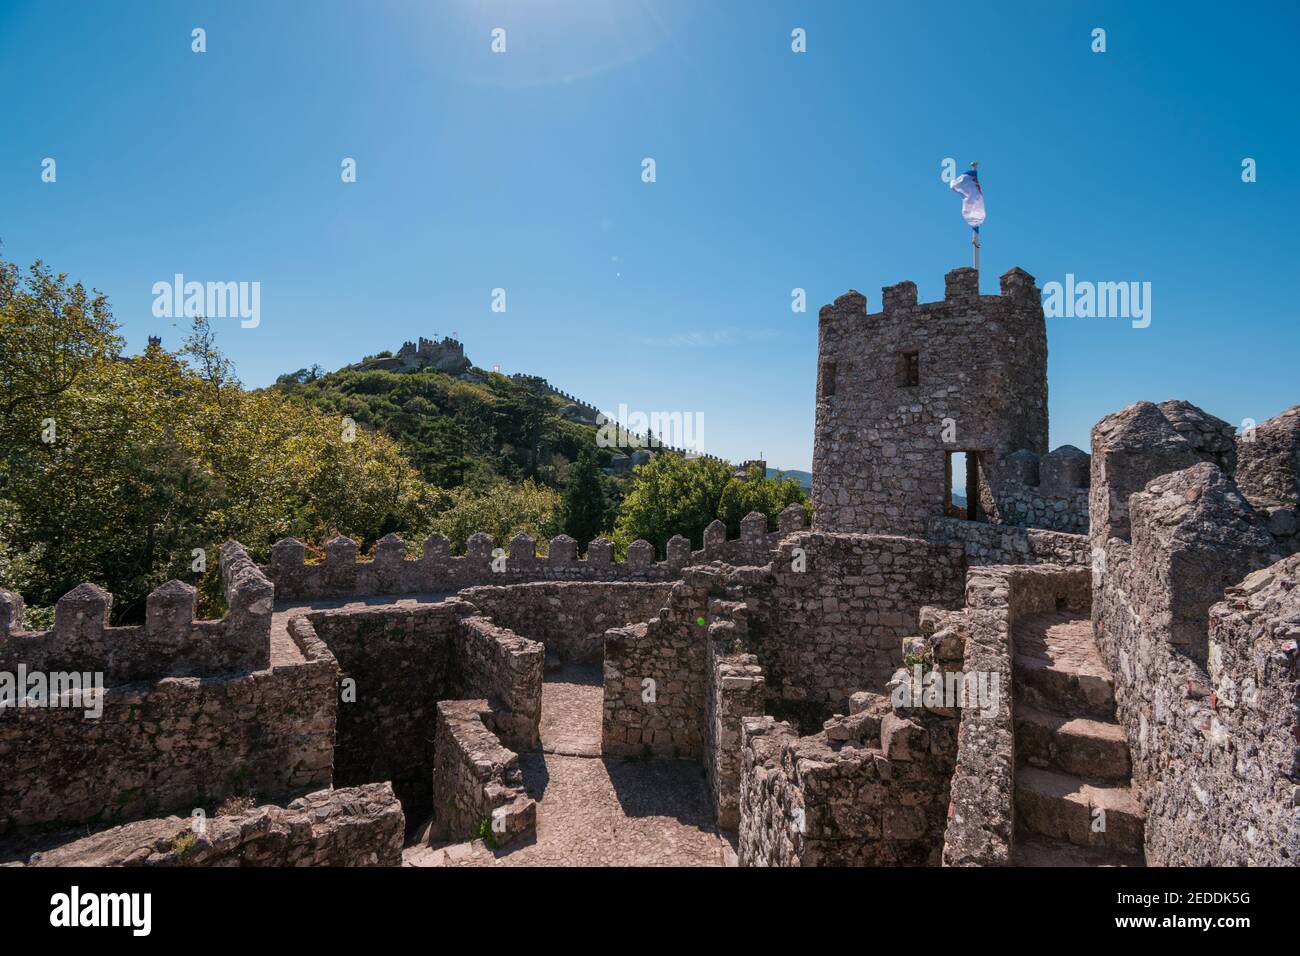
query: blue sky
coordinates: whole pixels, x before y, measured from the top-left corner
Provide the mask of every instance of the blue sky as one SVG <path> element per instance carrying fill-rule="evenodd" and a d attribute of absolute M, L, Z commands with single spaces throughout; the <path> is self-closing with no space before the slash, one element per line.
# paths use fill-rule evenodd
<path fill-rule="evenodd" d="M 153 332 L 177 346 L 184 326 L 152 316 L 152 285 L 181 271 L 188 279 L 261 282 L 261 325 L 218 321 L 221 342 L 249 387 L 314 362 L 331 369 L 422 335 L 457 333 L 476 365 L 537 374 L 603 408 L 704 412 L 707 450 L 738 460 L 764 452 L 772 466 L 807 469 L 811 460 L 817 307 L 854 287 L 878 310 L 881 286 L 912 278 L 925 301 L 942 296 L 944 271 L 968 263 L 970 249 L 957 198 L 939 178 L 943 159 L 978 160 L 987 201 L 981 284 L 991 294 L 1001 273 L 1017 264 L 1044 282 L 1065 278 L 1152 283 L 1152 325 L 1138 330 L 1122 319 L 1049 319 L 1051 442 L 1084 446 L 1096 419 L 1137 399 L 1185 398 L 1228 420 L 1265 419 L 1300 400 L 1294 284 L 1300 148 L 1294 104 L 1297 4 L 978 3 L 973 4 L 444 0 L 431 3 L 0 3 L 0 81 L 8 110 L 0 150 L 0 254 L 24 265 L 37 257 L 108 294 L 133 351 Z M 342 158 L 356 158 L 357 183 L 340 182 Z M 1258 182 L 1241 182 L 1242 158 L 1257 160 Z M 808 312 L 790 311 L 794 287 L 807 289 Z M 207 53 L 191 52 L 192 28 L 207 30 Z M 491 53 L 492 28 L 506 29 L 506 53 Z M 791 52 L 793 28 L 807 30 L 807 53 Z M 57 160 L 57 183 L 41 182 L 43 158 Z M 1107 30 L 1107 52 L 1091 52 L 1093 28 Z M 655 158 L 657 182 L 642 183 L 642 158 Z M 490 310 L 496 287 L 506 289 L 506 313 Z"/>

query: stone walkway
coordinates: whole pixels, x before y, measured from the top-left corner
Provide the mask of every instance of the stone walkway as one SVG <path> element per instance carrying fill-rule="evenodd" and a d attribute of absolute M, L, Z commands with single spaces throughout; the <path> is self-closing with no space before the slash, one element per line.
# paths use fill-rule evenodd
<path fill-rule="evenodd" d="M 600 665 L 570 665 L 546 676 L 543 691 L 542 713 L 539 729 L 544 753 L 565 756 L 599 757 L 601 753 L 601 738 L 603 699 L 603 670 Z"/>
<path fill-rule="evenodd" d="M 271 665 L 302 663 L 304 659 L 296 644 L 288 634 L 287 625 L 291 618 L 309 610 L 318 610 L 380 606 L 407 606 L 438 603 L 453 596 L 455 592 L 433 592 L 427 593 L 396 595 L 385 595 L 363 598 L 355 598 L 277 601 L 273 610 L 271 633 Z"/>
<path fill-rule="evenodd" d="M 715 827 L 702 767 L 698 761 L 605 759 L 599 756 L 603 690 L 600 666 L 569 665 L 545 678 L 541 723 L 542 753 L 521 754 L 520 763 L 527 792 L 538 802 L 537 832 L 531 840 L 496 853 L 480 841 L 436 847 L 410 847 L 403 856 L 407 866 L 734 866 L 735 851 Z"/>

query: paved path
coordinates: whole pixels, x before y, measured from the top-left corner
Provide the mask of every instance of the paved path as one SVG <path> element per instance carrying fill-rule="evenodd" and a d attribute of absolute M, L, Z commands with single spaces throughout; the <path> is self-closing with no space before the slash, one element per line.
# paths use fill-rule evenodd
<path fill-rule="evenodd" d="M 444 846 L 408 848 L 403 858 L 408 866 L 734 866 L 734 851 L 715 827 L 702 767 L 698 761 L 605 759 L 599 756 L 602 697 L 601 667 L 570 665 L 547 676 L 543 691 L 541 726 L 542 752 L 523 754 L 519 759 L 526 789 L 538 803 L 537 833 L 528 842 L 495 853 L 481 841 Z"/>
<path fill-rule="evenodd" d="M 603 697 L 603 668 L 599 665 L 571 665 L 546 676 L 543 690 L 542 711 L 539 729 L 544 753 L 565 756 L 599 757 L 601 753 L 601 740 Z"/>

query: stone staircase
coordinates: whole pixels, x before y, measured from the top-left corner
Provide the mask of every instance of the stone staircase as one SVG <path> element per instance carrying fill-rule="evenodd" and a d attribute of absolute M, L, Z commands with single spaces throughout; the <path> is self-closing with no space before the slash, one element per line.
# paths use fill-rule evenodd
<path fill-rule="evenodd" d="M 1097 653 L 1089 617 L 1066 611 L 1033 616 L 1016 624 L 1013 636 L 1016 831 L 1011 862 L 1023 866 L 1143 866 L 1143 823 L 1140 805 L 1130 785 L 1130 753 L 1124 733 L 1115 718 L 1114 680 Z"/>

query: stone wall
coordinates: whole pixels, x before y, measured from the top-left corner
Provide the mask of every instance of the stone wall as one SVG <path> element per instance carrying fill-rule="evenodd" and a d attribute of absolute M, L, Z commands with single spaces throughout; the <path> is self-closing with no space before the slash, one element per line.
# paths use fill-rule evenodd
<path fill-rule="evenodd" d="M 1232 426 L 1183 401 L 1168 401 L 1158 405 L 1141 401 L 1103 418 L 1093 427 L 1089 510 L 1092 547 L 1101 552 L 1110 538 L 1129 539 L 1128 498 L 1156 477 L 1203 462 L 1213 463 L 1229 476 L 1235 472 L 1236 448 Z"/>
<path fill-rule="evenodd" d="M 939 865 L 949 780 L 956 751 L 955 719 L 916 708 L 895 711 L 885 697 L 865 692 L 855 696 L 850 716 L 833 718 L 819 734 L 800 738 L 792 727 L 769 716 L 744 720 L 738 857 L 741 866 L 854 866 Z"/>
<path fill-rule="evenodd" d="M 346 786 L 389 779 L 412 820 L 428 815 L 434 759 L 433 746 L 436 705 L 440 700 L 487 698 L 497 710 L 502 732 L 520 749 L 535 746 L 539 721 L 543 655 L 542 645 L 522 638 L 478 615 L 474 605 L 454 599 L 430 605 L 402 606 L 391 605 L 307 612 L 304 618 L 338 658 L 344 683 L 344 700 L 339 706 L 336 780 Z M 355 699 L 347 700 L 350 687 Z"/>
<path fill-rule="evenodd" d="M 27 865 L 44 867 L 229 866 L 401 866 L 404 820 L 401 807 L 387 783 L 335 790 L 321 790 L 292 801 L 287 807 L 262 806 L 243 813 L 210 817 L 198 832 L 191 817 L 170 817 L 125 824 L 32 856 Z"/>
<path fill-rule="evenodd" d="M 451 696 L 447 680 L 450 645 L 462 614 L 471 612 L 453 601 L 413 608 L 382 607 L 310 612 L 304 617 L 337 658 L 344 683 L 338 718 L 338 733 L 335 760 L 335 781 L 343 787 L 388 780 L 413 818 L 427 805 L 435 706 L 437 701 Z"/>
<path fill-rule="evenodd" d="M 296 631 L 291 634 L 303 656 L 303 662 L 213 677 L 174 677 L 107 688 L 100 717 L 87 716 L 83 707 L 0 708 L 0 753 L 5 759 L 5 772 L 0 775 L 0 834 L 22 828 L 85 824 L 100 826 L 214 805 L 227 797 L 253 795 L 266 800 L 277 800 L 332 784 L 337 696 L 337 664 L 327 648 Z"/>
<path fill-rule="evenodd" d="M 739 811 L 742 722 L 765 713 L 794 719 L 805 732 L 814 732 L 829 716 L 849 709 L 852 695 L 865 689 L 883 689 L 902 661 L 901 639 L 916 632 L 923 604 L 960 604 L 964 562 L 961 547 L 887 536 L 826 534 L 804 531 L 784 536 L 773 563 L 760 567 L 699 566 L 687 569 L 657 618 L 612 630 L 606 636 L 603 750 L 608 755 L 653 755 L 703 759 L 720 827 L 735 827 Z"/>
<path fill-rule="evenodd" d="M 483 697 L 490 701 L 494 710 L 494 729 L 505 744 L 518 750 L 533 750 L 540 746 L 539 732 L 544 662 L 543 644 L 522 637 L 480 616 L 461 618 L 458 634 L 453 642 L 450 664 L 449 687 L 453 697 L 466 699 Z"/>
<path fill-rule="evenodd" d="M 441 701 L 437 706 L 434 746 L 435 756 L 432 785 L 433 797 L 433 815 L 427 838 L 432 842 L 459 842 L 483 836 L 486 827 L 493 846 L 502 846 L 534 831 L 536 822 L 536 804 L 524 791 L 517 754 L 506 748 L 493 730 L 494 714 L 486 700 Z"/>
<path fill-rule="evenodd" d="M 918 305 L 916 284 L 906 281 L 882 290 L 883 311 L 868 315 L 865 296 L 853 290 L 820 311 L 812 498 L 817 529 L 836 532 L 923 535 L 929 518 L 945 515 L 948 453 L 976 454 L 992 501 L 996 499 L 1004 458 L 1021 449 L 1040 455 L 1047 453 L 1046 331 L 1040 297 L 1032 277 L 1016 268 L 1001 277 L 1001 296 L 980 296 L 978 272 L 966 267 L 947 273 L 943 301 Z"/>
<path fill-rule="evenodd" d="M 1110 509 L 1112 534 L 1096 569 L 1093 613 L 1099 649 L 1115 674 L 1117 710 L 1132 752 L 1134 782 L 1144 804 L 1147 861 L 1161 865 L 1294 865 L 1300 854 L 1295 805 L 1297 775 L 1296 679 L 1300 559 L 1275 560 L 1277 546 L 1265 519 L 1241 494 L 1225 470 L 1205 457 L 1232 464 L 1221 448 L 1195 445 L 1192 461 L 1173 471 L 1167 466 L 1188 461 L 1187 449 L 1174 440 L 1149 442 L 1144 456 L 1138 432 L 1164 430 L 1149 407 L 1134 406 L 1102 421 L 1094 431 L 1094 495 Z M 1120 449 L 1125 457 L 1098 486 L 1097 459 L 1116 461 Z M 1180 421 L 1204 421 L 1204 414 L 1180 402 Z M 1221 444 L 1222 428 L 1193 432 Z M 1142 475 L 1149 476 L 1141 488 L 1123 494 Z M 1094 542 L 1108 529 L 1094 525 Z"/>
<path fill-rule="evenodd" d="M 931 519 L 929 527 L 930 540 L 941 543 L 956 542 L 963 546 L 968 562 L 973 565 L 1034 564 L 1039 563 L 1086 565 L 1090 564 L 1090 543 L 1087 535 L 948 518 Z"/>
<path fill-rule="evenodd" d="M 805 711 L 810 724 L 818 725 L 833 712 L 844 710 L 855 690 L 881 690 L 901 662 L 901 639 L 918 631 L 918 612 L 923 605 L 957 606 L 961 602 L 966 563 L 961 546 L 900 537 L 803 532 L 785 537 L 772 564 L 769 579 L 744 591 L 750 608 L 750 643 L 764 670 L 770 713 L 795 717 Z"/>
<path fill-rule="evenodd" d="M 563 662 L 599 663 L 603 657 L 605 632 L 612 627 L 648 620 L 659 612 L 672 588 L 672 583 L 596 582 L 538 582 L 518 585 L 474 587 L 464 590 L 457 596 L 471 603 L 498 624 L 542 643 L 548 654 L 556 654 Z"/>
<path fill-rule="evenodd" d="M 956 762 L 951 782 L 950 805 L 943 847 L 944 866 L 1003 866 L 1010 862 L 1014 833 L 1014 778 L 1015 766 L 1011 635 L 1017 619 L 1063 609 L 1086 613 L 1091 605 L 1088 568 L 1040 565 L 1003 567 L 991 566 L 972 569 L 966 583 L 966 606 L 959 612 L 931 611 L 923 615 L 932 646 L 945 647 L 949 657 L 959 651 L 964 674 L 995 675 L 1000 689 L 996 711 L 990 715 L 969 707 L 961 712 Z"/>
<path fill-rule="evenodd" d="M 1240 489 L 1256 509 L 1266 516 L 1269 529 L 1284 550 L 1290 554 L 1300 550 L 1300 406 L 1293 406 L 1277 416 L 1241 433 L 1237 439 L 1238 465 L 1236 477 Z"/>
<path fill-rule="evenodd" d="M 1295 556 L 1249 576 L 1208 611 L 1208 667 L 1202 667 L 1146 627 L 1141 591 L 1134 589 L 1132 550 L 1122 545 L 1110 554 L 1097 642 L 1109 660 L 1115 661 L 1117 709 L 1132 750 L 1134 777 L 1144 806 L 1147 861 L 1159 865 L 1296 865 L 1300 852 L 1294 795 L 1298 784 L 1296 702 L 1297 581 L 1300 570 Z"/>
<path fill-rule="evenodd" d="M 708 680 L 704 736 L 704 763 L 718 827 L 732 831 L 739 826 L 739 796 L 743 759 L 741 748 L 743 722 L 746 718 L 763 716 L 766 699 L 765 679 L 757 656 L 743 651 L 748 639 L 748 608 L 744 603 L 710 599 L 710 618 L 706 668 Z"/>
<path fill-rule="evenodd" d="M 15 592 L 0 592 L 0 671 L 15 673 L 21 664 L 29 672 L 92 672 L 101 674 L 106 687 L 173 676 L 201 677 L 264 669 L 269 665 L 273 587 L 238 543 L 229 542 L 220 548 L 220 567 L 229 610 L 224 620 L 195 621 L 196 588 L 174 579 L 147 595 L 145 625 L 112 627 L 108 624 L 113 598 L 106 590 L 86 582 L 58 599 L 54 627 L 46 632 L 26 632 L 21 629 L 23 601 Z"/>
<path fill-rule="evenodd" d="M 717 520 L 706 529 L 703 549 L 692 553 L 690 540 L 678 534 L 667 542 L 665 560 L 657 562 L 654 545 L 642 539 L 629 544 L 625 561 L 614 561 L 614 543 L 603 538 L 590 542 L 586 558 L 578 559 L 576 542 L 564 534 L 551 539 L 545 558 L 536 554 L 536 540 L 525 534 L 516 535 L 506 548 L 497 548 L 492 536 L 479 532 L 468 539 L 466 556 L 452 556 L 448 539 L 434 535 L 424 541 L 422 558 L 407 558 L 405 541 L 393 533 L 376 543 L 373 561 L 357 561 L 357 543 L 341 535 L 327 543 L 323 562 L 305 563 L 306 546 L 296 539 L 284 539 L 274 544 L 265 573 L 275 585 L 275 597 L 280 600 L 424 593 L 449 593 L 476 586 L 497 586 L 538 581 L 600 581 L 673 582 L 687 564 L 724 560 L 738 564 L 767 563 L 767 554 L 783 534 L 803 527 L 806 522 L 804 508 L 792 504 L 778 517 L 779 530 L 768 533 L 766 516 L 752 512 L 742 522 L 741 537 L 728 543 L 724 524 Z"/>
<path fill-rule="evenodd" d="M 721 594 L 726 574 L 720 568 L 696 567 L 684 570 L 683 579 L 674 585 L 660 614 L 646 622 L 610 629 L 605 638 L 602 752 L 607 755 L 701 758 L 703 754 L 703 728 L 707 696 L 707 620 L 709 597 Z"/>

